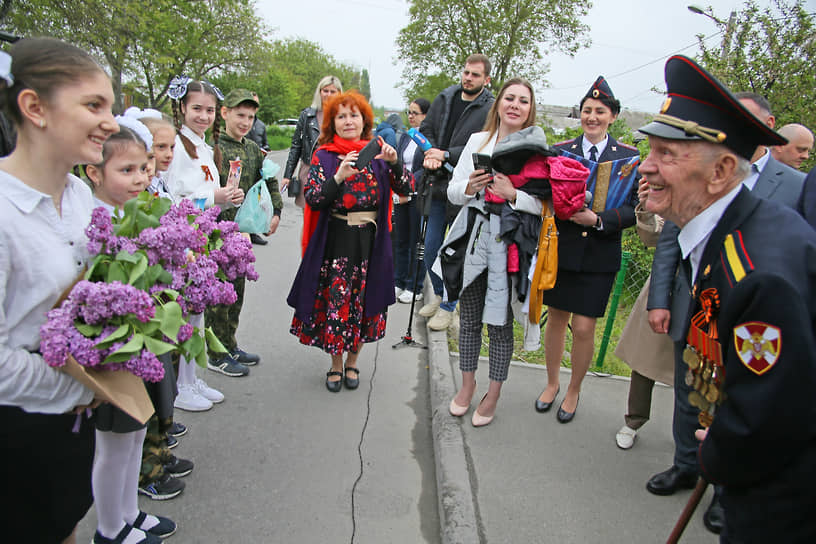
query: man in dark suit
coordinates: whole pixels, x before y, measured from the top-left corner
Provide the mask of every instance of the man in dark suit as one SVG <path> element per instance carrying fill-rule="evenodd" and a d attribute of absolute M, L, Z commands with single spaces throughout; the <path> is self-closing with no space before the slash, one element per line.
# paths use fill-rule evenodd
<path fill-rule="evenodd" d="M 687 402 L 691 388 L 683 381 L 687 368 L 682 358 L 690 298 L 690 284 L 683 270 L 677 270 L 681 257 L 677 239 L 679 227 L 667 220 L 655 251 L 648 303 L 649 320 L 655 333 L 668 333 L 675 342 L 675 399 L 673 419 L 673 433 L 675 444 L 675 455 L 672 467 L 652 477 L 647 484 L 647 489 L 654 494 L 671 496 L 677 489 L 693 487 L 698 471 L 696 456 L 697 443 L 693 435 L 697 425 L 697 410 Z M 774 159 L 765 145 L 758 145 L 751 156 L 751 172 L 742 182 L 754 195 L 794 208 L 802 191 L 804 175 Z M 774 127 L 775 119 L 765 98 L 755 93 L 735 93 L 737 100 L 769 129 Z M 705 527 L 718 534 L 722 528 L 723 517 L 718 488 L 704 516 Z"/>
<path fill-rule="evenodd" d="M 676 391 L 683 384 L 691 384 L 688 400 L 699 412 L 695 426 L 710 427 L 697 432 L 700 448 L 692 448 L 698 463 L 682 466 L 686 456 L 675 457 L 675 466 L 650 480 L 650 490 L 657 493 L 695 485 L 698 468 L 706 480 L 721 485 L 724 514 L 723 542 L 765 542 L 781 537 L 787 542 L 816 542 L 816 526 L 811 515 L 816 503 L 813 487 L 816 482 L 816 405 L 811 401 L 816 383 L 816 335 L 813 328 L 816 311 L 816 234 L 793 210 L 757 196 L 744 185 L 757 144 L 778 145 L 785 140 L 760 121 L 712 76 L 685 57 L 675 56 L 666 63 L 666 78 L 669 97 L 654 122 L 639 130 L 649 136 L 651 154 L 638 169 L 650 188 L 645 208 L 662 216 L 681 228 L 676 236 L 683 258 L 677 281 L 692 293 L 689 307 L 672 311 L 671 332 L 686 370 L 676 372 Z"/>
<path fill-rule="evenodd" d="M 807 174 L 800 197 L 796 208 L 809 224 L 816 229 L 816 166 Z"/>

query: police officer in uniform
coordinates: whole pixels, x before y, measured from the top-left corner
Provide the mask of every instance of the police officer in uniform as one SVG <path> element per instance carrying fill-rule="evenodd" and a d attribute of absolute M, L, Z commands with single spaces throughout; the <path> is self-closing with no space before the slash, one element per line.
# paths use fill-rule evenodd
<path fill-rule="evenodd" d="M 638 203 L 636 182 L 620 206 L 595 212 L 595 206 L 584 207 L 566 220 L 555 218 L 559 235 L 558 254 L 558 280 L 553 288 L 543 292 L 542 303 L 548 306 L 548 317 L 544 335 L 548 380 L 546 387 L 533 404 L 538 412 L 548 412 L 560 391 L 559 371 L 564 349 L 567 327 L 570 322 L 574 340 L 571 353 L 572 371 L 569 384 L 556 416 L 560 423 L 570 423 L 576 413 L 583 379 L 590 366 L 593 353 L 596 320 L 604 315 L 615 278 L 621 264 L 621 247 L 622 231 L 635 224 L 635 207 Z M 621 106 L 604 77 L 599 75 L 580 103 L 582 134 L 574 139 L 554 144 L 555 148 L 600 163 L 637 156 L 638 149 L 619 142 L 608 133 L 608 128 L 617 119 Z M 592 193 L 600 199 L 602 193 L 597 186 Z"/>
<path fill-rule="evenodd" d="M 795 211 L 751 194 L 740 182 L 751 173 L 749 160 L 758 145 L 780 145 L 786 141 L 756 118 L 711 75 L 686 57 L 674 56 L 665 65 L 668 98 L 653 122 L 639 130 L 649 136 L 650 154 L 638 170 L 650 187 L 645 207 L 678 225 L 683 262 L 678 272 L 691 280 L 691 323 L 686 324 L 683 359 L 689 366 L 683 380 L 692 387 L 688 402 L 700 410 L 698 438 L 702 439 L 697 454 L 701 475 L 710 482 L 723 486 L 722 502 L 726 520 L 720 542 L 816 542 L 816 493 L 816 403 L 812 402 L 816 384 L 816 233 Z"/>

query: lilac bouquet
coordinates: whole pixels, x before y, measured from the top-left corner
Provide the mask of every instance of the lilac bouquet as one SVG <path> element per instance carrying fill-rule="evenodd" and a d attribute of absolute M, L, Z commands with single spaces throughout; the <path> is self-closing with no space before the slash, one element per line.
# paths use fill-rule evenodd
<path fill-rule="evenodd" d="M 148 381 L 160 381 L 164 375 L 163 366 L 156 356 L 174 351 L 205 366 L 208 346 L 212 351 L 225 352 L 224 347 L 208 328 L 203 335 L 188 322 L 189 315 L 203 312 L 208 305 L 234 303 L 237 295 L 230 281 L 242 277 L 255 281 L 258 276 L 252 264 L 255 260 L 250 242 L 238 233 L 235 222 L 217 221 L 218 207 L 202 212 L 187 200 L 172 206 L 169 200 L 143 193 L 139 197 L 126 203 L 121 216 L 113 217 L 102 207 L 95 209 L 86 232 L 89 239 L 88 247 L 93 259 L 84 279 L 75 285 L 63 303 L 49 312 L 47 321 L 41 328 L 41 351 L 46 362 L 52 366 L 63 366 L 71 355 L 83 366 L 128 371 Z"/>

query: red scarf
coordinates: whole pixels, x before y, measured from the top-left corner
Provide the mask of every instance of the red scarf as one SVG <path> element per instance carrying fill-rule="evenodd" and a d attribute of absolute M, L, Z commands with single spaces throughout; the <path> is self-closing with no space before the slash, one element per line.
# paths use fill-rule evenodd
<path fill-rule="evenodd" d="M 342 138 L 335 134 L 331 142 L 321 145 L 317 150 L 326 150 L 341 155 L 345 155 L 353 151 L 359 152 L 370 140 L 360 140 L 352 141 Z"/>

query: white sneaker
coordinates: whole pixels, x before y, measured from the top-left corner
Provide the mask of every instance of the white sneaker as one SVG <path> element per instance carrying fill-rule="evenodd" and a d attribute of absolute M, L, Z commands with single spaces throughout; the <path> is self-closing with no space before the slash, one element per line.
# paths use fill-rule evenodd
<path fill-rule="evenodd" d="M 637 430 L 629 428 L 628 426 L 624 425 L 618 432 L 616 435 L 616 442 L 618 447 L 622 449 L 629 449 L 633 447 L 634 442 L 637 432 Z"/>
<path fill-rule="evenodd" d="M 423 307 L 419 310 L 418 314 L 424 317 L 429 318 L 435 315 L 441 303 L 442 297 L 434 294 L 431 297 Z"/>
<path fill-rule="evenodd" d="M 404 291 L 404 290 L 396 286 L 395 287 L 395 297 L 399 298 L 402 294 Z"/>
<path fill-rule="evenodd" d="M 445 310 L 440 308 L 428 322 L 428 326 L 431 330 L 440 331 L 447 330 L 451 325 L 453 321 L 453 312 Z"/>
<path fill-rule="evenodd" d="M 410 304 L 413 296 L 414 300 L 418 301 L 422 299 L 422 293 L 415 294 L 409 290 L 404 290 L 398 297 L 398 301 L 406 304 Z"/>
<path fill-rule="evenodd" d="M 195 385 L 197 392 L 206 399 L 215 404 L 223 402 L 224 396 L 221 392 L 215 389 L 210 387 L 203 379 L 197 377 Z"/>
<path fill-rule="evenodd" d="M 211 409 L 213 405 L 212 402 L 200 394 L 195 384 L 178 384 L 178 394 L 174 402 L 174 407 L 183 410 L 193 412 L 205 411 Z"/>

